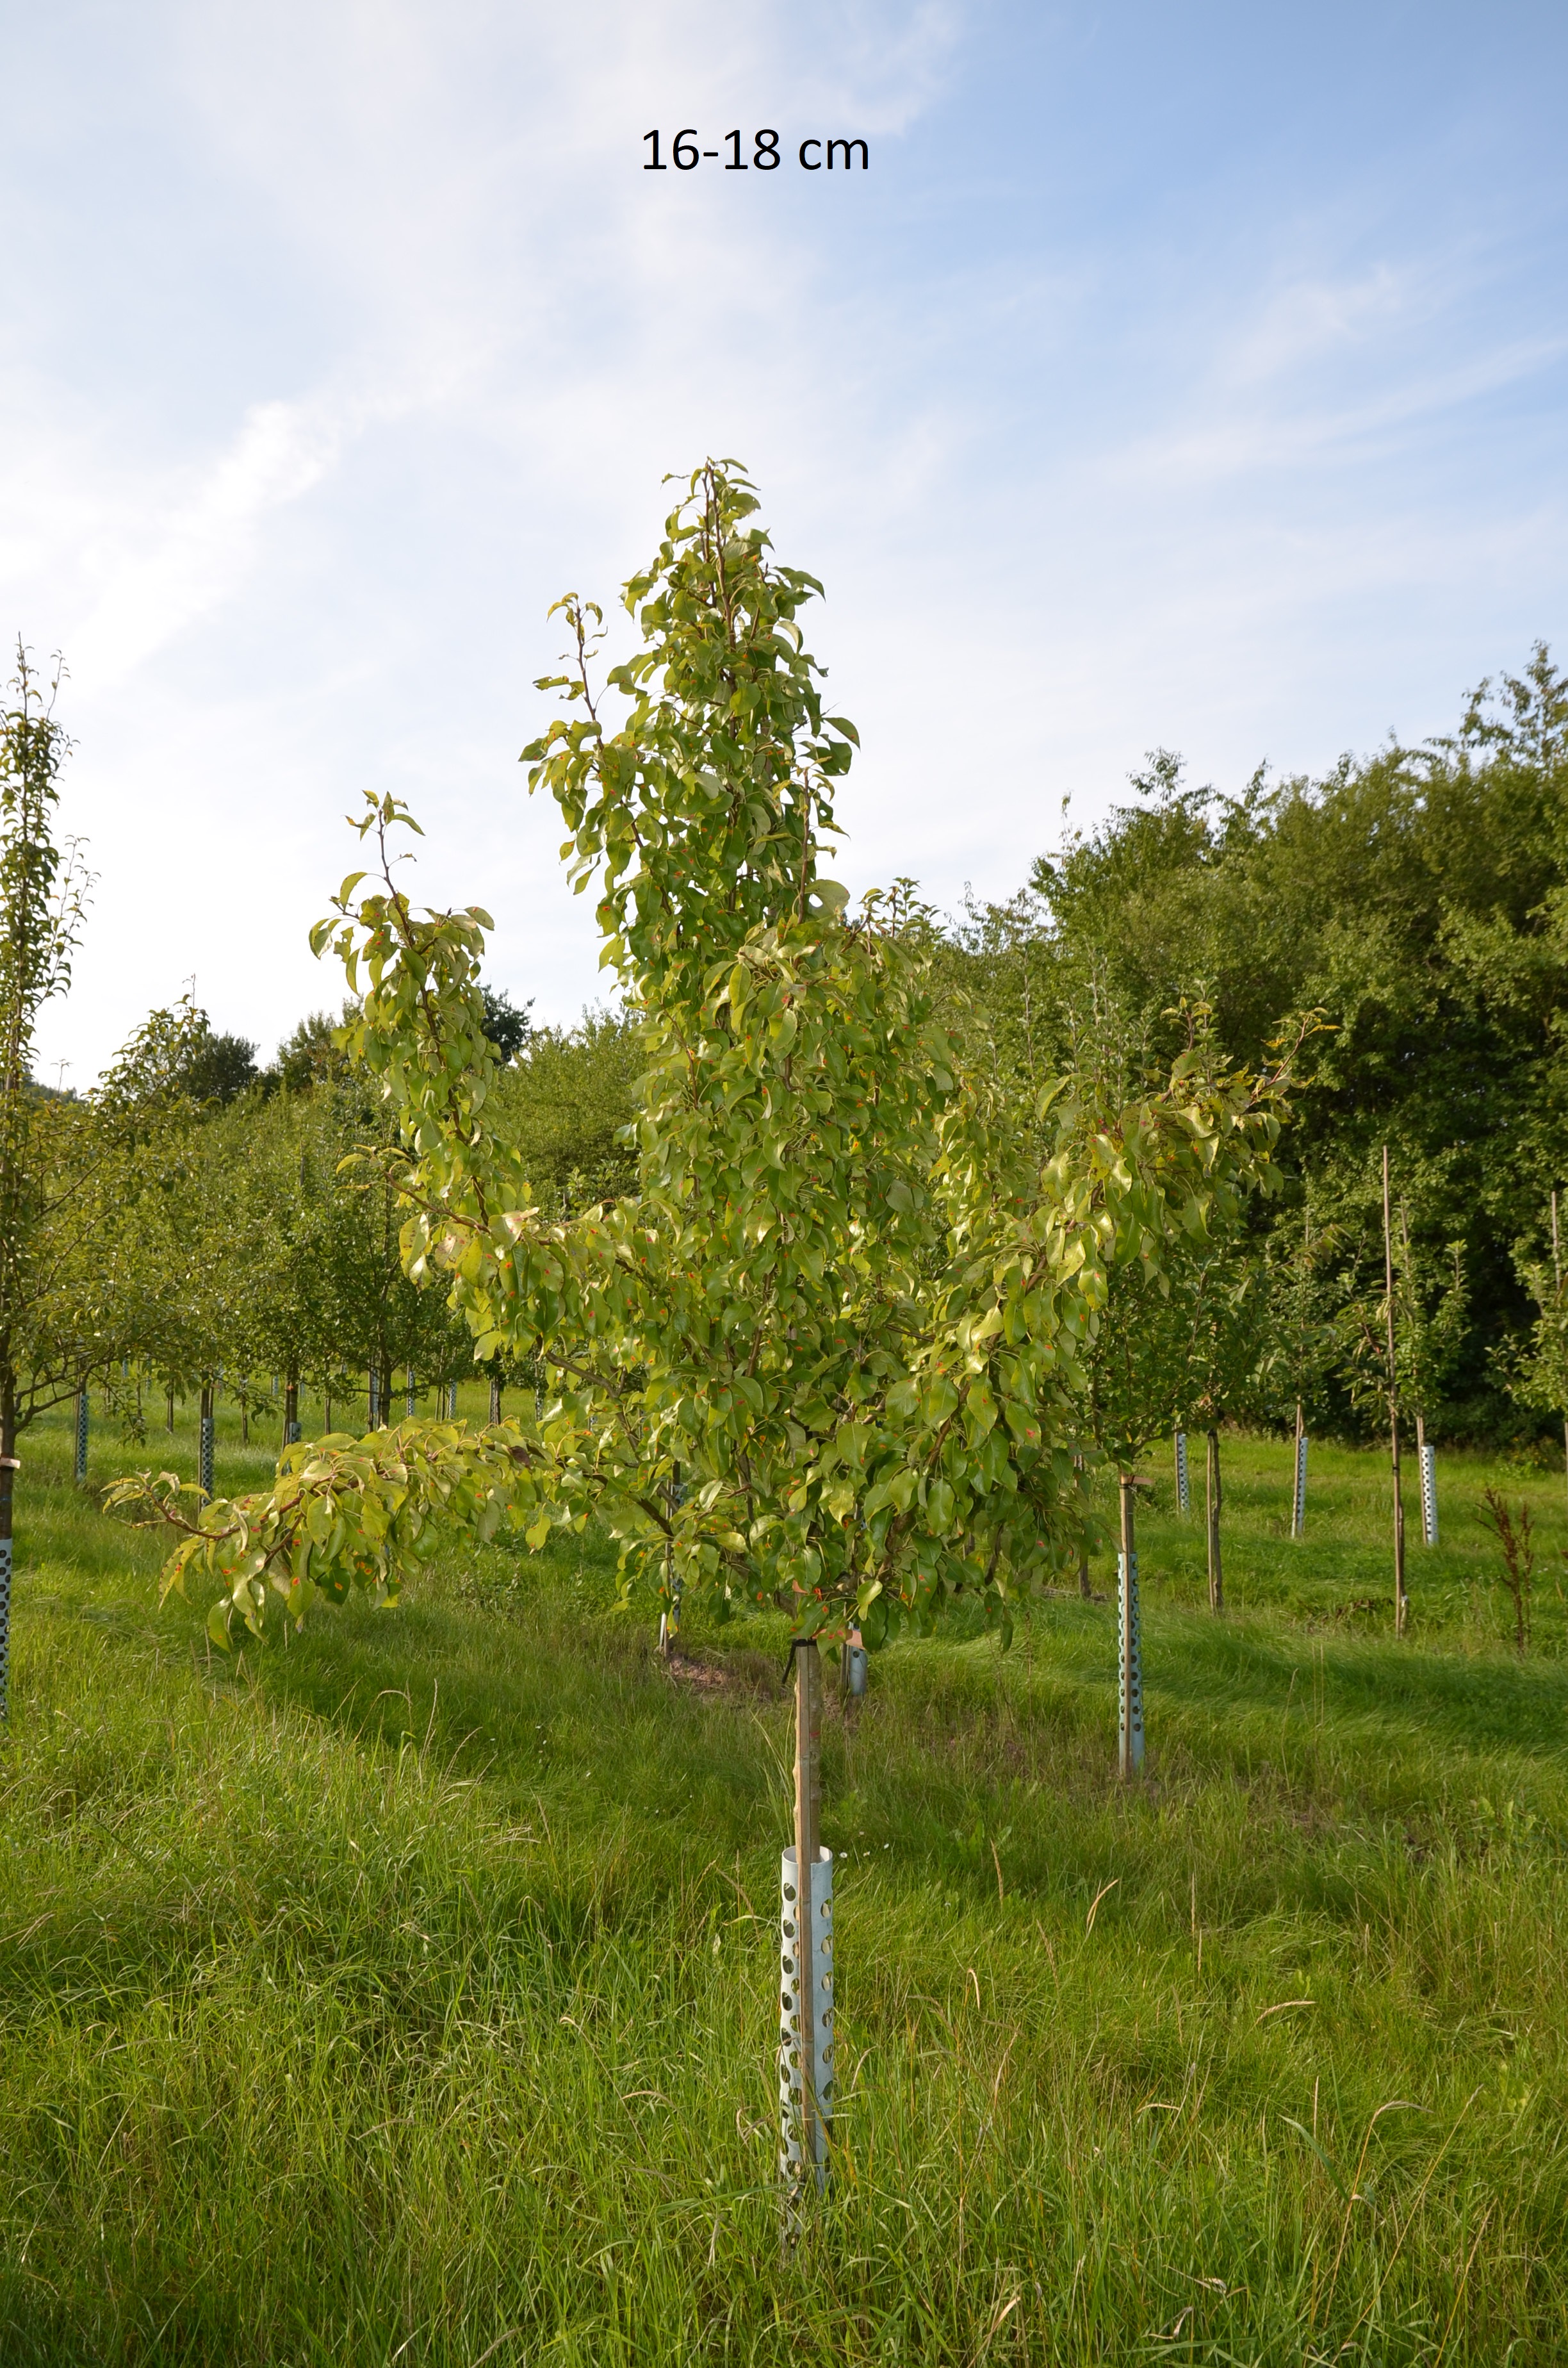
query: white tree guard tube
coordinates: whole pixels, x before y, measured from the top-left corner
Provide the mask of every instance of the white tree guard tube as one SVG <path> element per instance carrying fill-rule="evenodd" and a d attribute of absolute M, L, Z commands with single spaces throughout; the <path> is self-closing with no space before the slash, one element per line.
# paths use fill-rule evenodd
<path fill-rule="evenodd" d="M 1438 1522 L 1436 1492 L 1435 1447 L 1430 1443 L 1422 1445 L 1419 1461 L 1420 1474 L 1420 1494 L 1424 1544 L 1430 1547 L 1438 1543 Z"/>
<path fill-rule="evenodd" d="M 1292 1514 L 1292 1537 L 1299 1540 L 1304 1536 L 1307 1476 L 1308 1435 L 1303 1431 L 1298 1435 L 1295 1443 L 1295 1464 Z"/>
<path fill-rule="evenodd" d="M 807 2177 L 802 2141 L 802 2086 L 805 2066 L 797 1905 L 796 1851 L 792 1844 L 783 1850 L 781 1861 L 781 1930 L 780 2017 L 778 2060 L 781 2128 L 780 2171 L 794 2194 L 802 2192 Z M 811 2116 L 816 2186 L 825 2191 L 833 2098 L 834 2032 L 832 1852 L 823 1848 L 812 1871 L 811 1897 L 812 1948 L 809 1975 L 814 2061 L 811 2068 L 815 2111 Z"/>
<path fill-rule="evenodd" d="M 1139 1594 L 1137 1555 L 1118 1554 L 1119 1635 L 1119 1772 L 1124 1779 L 1140 1773 L 1143 1765 L 1144 1743 Z"/>
<path fill-rule="evenodd" d="M 1178 1429 L 1175 1435 L 1175 1459 L 1176 1489 L 1179 1510 L 1184 1516 L 1190 1511 L 1190 1493 L 1187 1443 L 1186 1432 Z"/>

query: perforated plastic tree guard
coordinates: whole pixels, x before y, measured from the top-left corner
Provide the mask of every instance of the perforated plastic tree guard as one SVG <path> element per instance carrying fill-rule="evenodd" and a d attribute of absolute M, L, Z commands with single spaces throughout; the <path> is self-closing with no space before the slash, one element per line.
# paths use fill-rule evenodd
<path fill-rule="evenodd" d="M 89 1403 L 87 1391 L 84 1389 L 77 1394 L 75 1407 L 74 1476 L 77 1485 L 83 1485 L 86 1478 L 89 1433 Z"/>
<path fill-rule="evenodd" d="M 201 1417 L 199 1425 L 199 1480 L 203 1500 L 210 1499 L 213 1493 L 214 1473 L 214 1418 L 210 1414 Z"/>
<path fill-rule="evenodd" d="M 1143 1765 L 1144 1743 L 1141 1648 L 1141 1628 L 1137 1554 L 1118 1555 L 1119 1627 L 1119 1773 L 1124 1778 L 1140 1773 Z"/>
<path fill-rule="evenodd" d="M 815 2179 L 818 2191 L 825 2190 L 833 2097 L 834 2033 L 832 1853 L 823 1847 L 811 1872 L 812 1963 L 809 1971 L 809 2000 L 802 1998 L 795 1847 L 785 1848 L 781 1861 L 781 1927 L 780 2020 L 778 2060 L 781 2129 L 780 2172 L 793 2193 L 805 2188 L 808 2156 L 803 2135 L 809 2123 Z M 809 2054 L 812 2088 L 810 2110 L 802 2093 Z M 802 2044 L 802 2029 L 809 2019 L 815 2047 L 808 2050 Z"/>
<path fill-rule="evenodd" d="M 1307 1477 L 1308 1438 L 1304 1430 L 1296 1438 L 1292 1519 L 1292 1536 L 1299 1539 L 1304 1535 L 1304 1525 Z"/>
<path fill-rule="evenodd" d="M 9 1637 L 13 1547 L 11 1540 L 0 1540 L 0 1719 L 8 1715 Z"/>
<path fill-rule="evenodd" d="M 868 1676 L 868 1650 L 861 1645 L 847 1643 L 844 1645 L 843 1667 L 845 1690 L 851 1697 L 860 1697 L 866 1693 Z"/>
<path fill-rule="evenodd" d="M 1428 1443 L 1422 1446 L 1420 1452 L 1420 1493 L 1424 1544 L 1434 1547 L 1438 1542 L 1438 1522 L 1436 1492 L 1435 1447 Z"/>
<path fill-rule="evenodd" d="M 1190 1511 L 1190 1495 L 1187 1443 L 1186 1432 L 1178 1429 L 1175 1435 L 1175 1458 L 1176 1488 L 1179 1510 L 1184 1516 Z"/>

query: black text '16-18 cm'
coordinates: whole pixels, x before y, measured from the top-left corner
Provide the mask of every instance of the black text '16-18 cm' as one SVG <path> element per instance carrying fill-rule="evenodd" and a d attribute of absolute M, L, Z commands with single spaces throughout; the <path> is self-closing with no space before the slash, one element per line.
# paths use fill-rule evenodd
<path fill-rule="evenodd" d="M 811 171 L 832 170 L 841 162 L 844 169 L 869 169 L 869 146 L 865 139 L 808 138 L 799 144 L 798 160 L 801 166 Z M 722 137 L 732 152 L 723 170 L 775 170 L 782 161 L 777 130 L 765 129 L 753 133 L 753 152 L 749 161 L 742 155 L 743 135 L 737 128 Z M 671 150 L 676 169 L 688 172 L 705 159 L 717 161 L 722 149 L 702 150 L 695 128 L 686 128 L 676 133 Z M 651 144 L 652 157 L 642 169 L 662 172 L 670 168 L 660 157 L 661 134 L 656 129 L 642 135 L 643 142 Z"/>

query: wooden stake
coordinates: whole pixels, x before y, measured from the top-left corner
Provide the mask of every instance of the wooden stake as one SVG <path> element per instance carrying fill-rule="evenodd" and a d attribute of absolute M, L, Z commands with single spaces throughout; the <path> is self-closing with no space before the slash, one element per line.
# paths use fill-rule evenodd
<path fill-rule="evenodd" d="M 795 1823 L 799 2040 L 801 2069 L 801 2180 L 812 2179 L 817 2157 L 818 2100 L 815 2094 L 816 2037 L 813 1971 L 814 1941 L 811 1876 L 819 1850 L 820 1797 L 820 1672 L 818 1646 L 811 1640 L 797 1642 L 793 1648 L 796 1693 Z"/>
<path fill-rule="evenodd" d="M 1392 1474 L 1393 1486 L 1394 1559 L 1396 1599 L 1396 1634 L 1403 1637 L 1407 1629 L 1408 1605 L 1405 1578 L 1404 1528 L 1401 1474 L 1401 1455 L 1397 1393 L 1397 1373 L 1391 1216 L 1389 1150 L 1386 1143 L 1382 1149 L 1382 1207 L 1385 1255 L 1388 1383 Z"/>

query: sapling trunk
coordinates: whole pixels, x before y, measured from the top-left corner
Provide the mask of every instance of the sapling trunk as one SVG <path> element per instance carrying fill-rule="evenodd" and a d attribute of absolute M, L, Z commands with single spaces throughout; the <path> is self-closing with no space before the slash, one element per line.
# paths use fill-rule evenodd
<path fill-rule="evenodd" d="M 299 1417 L 299 1379 L 297 1370 L 289 1373 L 284 1400 L 283 1442 L 285 1450 L 299 1441 L 301 1437 L 301 1426 Z"/>
<path fill-rule="evenodd" d="M 173 1437 L 175 1427 L 175 1407 L 176 1393 L 174 1384 L 170 1383 L 167 1388 L 167 1402 L 166 1429 L 169 1435 Z"/>
<path fill-rule="evenodd" d="M 499 1425 L 502 1419 L 502 1384 L 499 1362 L 495 1361 L 492 1367 L 490 1381 L 490 1422 L 492 1426 Z"/>
<path fill-rule="evenodd" d="M 1125 1472 L 1119 1475 L 1120 1543 L 1119 1563 L 1119 1778 L 1127 1782 L 1141 1774 L 1144 1759 L 1139 1593 L 1135 1540 L 1135 1477 Z"/>
<path fill-rule="evenodd" d="M 1206 1508 L 1209 1602 L 1210 1610 L 1217 1616 L 1223 1612 L 1223 1592 L 1221 1527 L 1222 1498 L 1220 1440 L 1217 1429 L 1206 1429 Z"/>
<path fill-rule="evenodd" d="M 1405 1543 L 1402 1482 L 1390 1197 L 1389 1155 L 1386 1144 L 1382 1151 L 1382 1183 L 1385 1265 L 1388 1388 L 1391 1458 L 1393 1496 L 1393 1526 L 1396 1636 L 1406 1634 L 1408 1611 L 1405 1573 Z"/>

